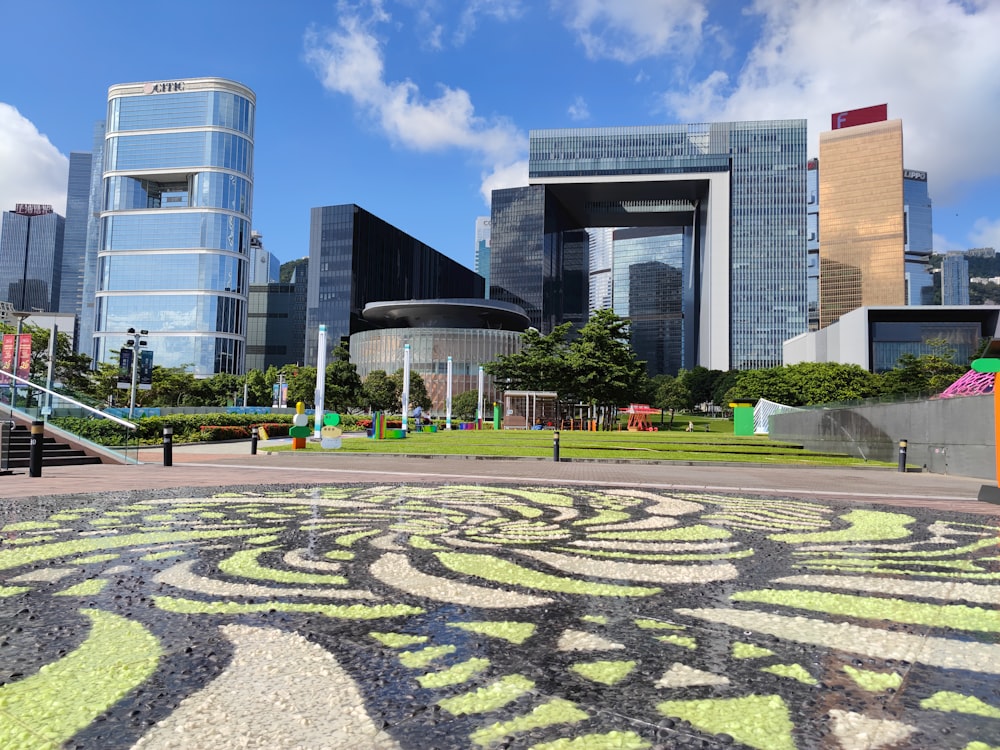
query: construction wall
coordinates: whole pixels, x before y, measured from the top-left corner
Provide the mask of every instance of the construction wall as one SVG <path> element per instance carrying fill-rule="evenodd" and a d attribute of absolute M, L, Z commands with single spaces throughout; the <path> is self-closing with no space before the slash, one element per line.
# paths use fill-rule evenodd
<path fill-rule="evenodd" d="M 846 408 L 810 408 L 799 411 L 774 415 L 770 422 L 769 438 L 798 443 L 811 450 L 842 453 L 871 460 L 898 462 L 900 440 L 907 440 L 907 465 L 922 467 L 929 472 L 996 480 L 995 438 L 992 395 L 887 404 L 877 404 Z"/>

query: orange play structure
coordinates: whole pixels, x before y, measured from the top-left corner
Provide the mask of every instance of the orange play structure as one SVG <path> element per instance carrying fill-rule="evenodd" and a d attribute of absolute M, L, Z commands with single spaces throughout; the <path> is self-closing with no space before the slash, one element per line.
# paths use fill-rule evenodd
<path fill-rule="evenodd" d="M 648 404 L 630 404 L 628 408 L 619 410 L 629 415 L 627 426 L 627 430 L 632 431 L 653 431 L 656 429 L 650 425 L 649 418 L 649 414 L 658 414 L 659 410 L 649 406 Z"/>

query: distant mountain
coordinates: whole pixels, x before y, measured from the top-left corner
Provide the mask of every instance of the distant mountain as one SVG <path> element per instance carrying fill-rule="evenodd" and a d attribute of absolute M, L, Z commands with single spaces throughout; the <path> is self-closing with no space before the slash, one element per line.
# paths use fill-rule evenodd
<path fill-rule="evenodd" d="M 279 283 L 289 283 L 296 268 L 304 265 L 308 266 L 308 257 L 298 259 L 284 263 L 280 267 Z"/>

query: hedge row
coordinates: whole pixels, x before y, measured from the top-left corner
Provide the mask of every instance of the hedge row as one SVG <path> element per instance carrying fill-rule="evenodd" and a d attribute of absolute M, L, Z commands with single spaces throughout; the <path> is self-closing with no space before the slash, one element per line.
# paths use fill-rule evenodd
<path fill-rule="evenodd" d="M 264 415 L 217 413 L 188 415 L 180 414 L 156 417 L 147 417 L 136 420 L 137 428 L 135 435 L 117 423 L 106 419 L 67 417 L 52 418 L 52 424 L 97 444 L 115 446 L 136 440 L 143 444 L 157 444 L 162 442 L 163 427 L 173 427 L 173 442 L 182 443 L 249 438 L 252 425 L 267 425 L 269 436 L 286 436 L 294 415 L 278 414 Z M 365 415 L 349 415 L 341 415 L 341 428 L 347 431 L 360 431 L 370 428 L 371 418 Z"/>

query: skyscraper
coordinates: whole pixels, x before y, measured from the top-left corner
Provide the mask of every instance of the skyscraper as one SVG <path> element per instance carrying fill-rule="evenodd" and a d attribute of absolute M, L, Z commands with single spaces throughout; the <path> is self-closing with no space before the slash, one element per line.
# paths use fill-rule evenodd
<path fill-rule="evenodd" d="M 933 238 L 932 205 L 928 190 L 927 172 L 905 169 L 903 176 L 905 252 L 906 305 L 927 305 L 933 303 L 933 278 L 930 271 L 930 257 L 933 251 Z"/>
<path fill-rule="evenodd" d="M 941 301 L 943 305 L 969 305 L 969 268 L 965 253 L 954 251 L 946 253 L 942 261 L 941 270 Z"/>
<path fill-rule="evenodd" d="M 100 245 L 101 211 L 103 203 L 103 172 L 105 133 L 106 128 L 104 120 L 95 123 L 94 127 L 85 246 L 82 288 L 81 311 L 78 323 L 78 337 L 75 344 L 76 351 L 94 359 L 96 355 L 93 336 L 95 321 L 97 281 L 97 258 Z"/>
<path fill-rule="evenodd" d="M 82 312 L 83 287 L 92 162 L 92 155 L 87 152 L 71 152 L 67 185 L 67 203 L 61 269 L 60 296 L 58 312 L 75 314 L 76 320 L 72 338 L 75 342 L 79 334 L 79 322 Z"/>
<path fill-rule="evenodd" d="M 833 117 L 838 129 L 820 134 L 819 215 L 820 245 L 820 326 L 824 328 L 858 306 L 906 305 L 904 265 L 903 152 L 902 121 L 885 119 L 883 104 L 877 108 L 841 113 Z M 853 124 L 852 113 L 876 110 L 857 124 Z"/>
<path fill-rule="evenodd" d="M 331 351 L 350 335 L 371 328 L 362 315 L 365 305 L 371 302 L 395 300 L 447 298 L 484 298 L 483 277 L 354 204 L 312 208 L 311 212 L 305 364 L 315 366 L 317 359 L 318 331 L 320 323 L 327 326 L 328 346 Z"/>
<path fill-rule="evenodd" d="M 659 329 L 674 340 L 656 350 L 686 352 L 682 367 L 700 365 L 713 369 L 747 369 L 780 365 L 783 341 L 806 330 L 806 123 L 803 119 L 774 121 L 531 131 L 529 147 L 529 186 L 494 191 L 492 203 L 491 297 L 521 305 L 542 333 L 576 315 L 577 281 L 584 283 L 583 307 L 589 306 L 590 263 L 586 255 L 578 268 L 569 233 L 600 228 L 660 228 L 659 236 L 680 230 L 685 258 L 675 269 L 687 275 L 680 281 L 686 295 L 679 315 L 681 334 L 669 325 Z M 631 277 L 614 274 L 614 296 L 619 297 L 618 282 Z M 642 262 L 667 262 L 651 257 Z"/>
<path fill-rule="evenodd" d="M 17 204 L 14 211 L 4 211 L 0 231 L 0 298 L 13 304 L 15 310 L 57 312 L 59 306 L 62 256 L 65 224 L 64 218 L 53 212 L 52 205 Z"/>
<path fill-rule="evenodd" d="M 489 269 L 491 252 L 491 223 L 489 217 L 477 217 L 475 231 L 475 242 L 474 271 L 485 279 L 486 296 L 489 296 L 490 273 Z"/>
<path fill-rule="evenodd" d="M 126 341 L 128 328 L 144 329 L 158 365 L 190 368 L 197 376 L 244 371 L 253 178 L 255 96 L 249 87 L 216 77 L 115 85 L 109 89 L 96 298 L 95 348 L 98 360 L 105 360 Z"/>

